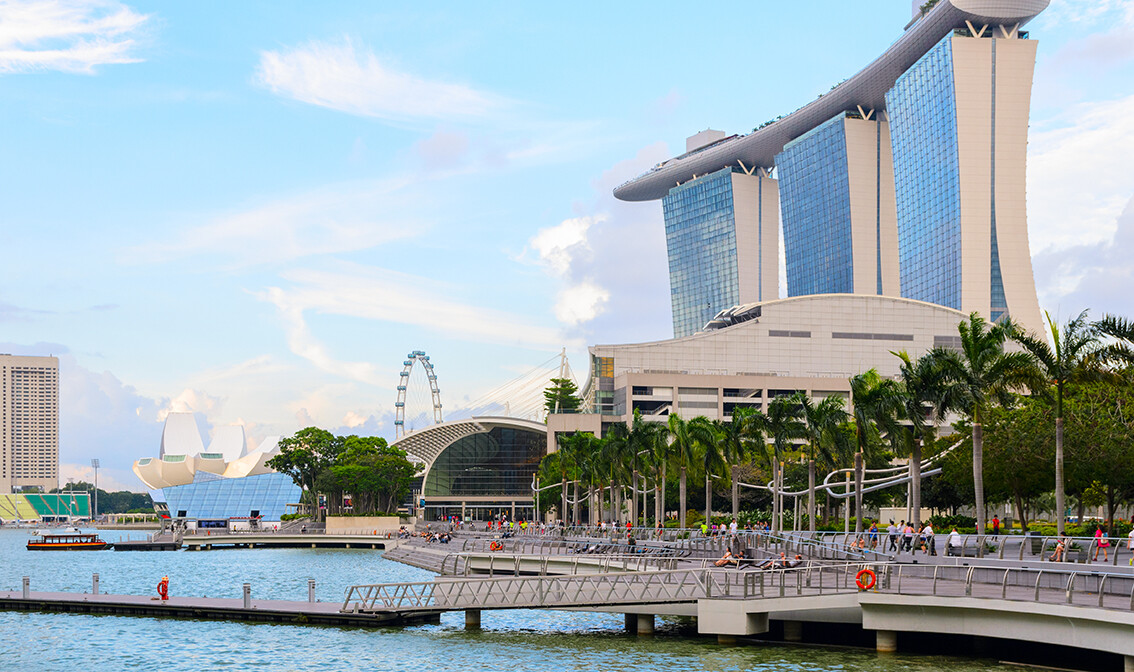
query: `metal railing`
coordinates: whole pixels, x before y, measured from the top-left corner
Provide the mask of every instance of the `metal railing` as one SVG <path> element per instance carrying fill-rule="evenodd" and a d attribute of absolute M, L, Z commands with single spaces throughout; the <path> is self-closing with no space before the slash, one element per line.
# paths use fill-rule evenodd
<path fill-rule="evenodd" d="M 437 611 L 472 609 L 553 608 L 625 604 L 690 602 L 711 597 L 739 598 L 856 592 L 854 576 L 865 564 L 809 565 L 796 568 L 759 571 L 739 571 L 707 568 L 644 572 L 630 572 L 444 580 L 429 582 L 359 585 L 346 589 L 342 610 L 348 612 Z"/>
<path fill-rule="evenodd" d="M 923 595 L 979 598 L 1128 610 L 1134 610 L 1134 575 L 1076 570 L 1028 568 L 1002 568 L 991 566 L 969 566 L 896 564 L 885 566 L 879 574 L 879 591 L 908 595 Z"/>
<path fill-rule="evenodd" d="M 440 574 L 469 576 L 474 573 L 486 573 L 491 577 L 510 574 L 517 577 L 522 574 L 555 575 L 575 575 L 592 573 L 664 571 L 678 569 L 679 559 L 675 557 L 632 555 L 597 555 L 499 554 L 491 553 L 449 553 L 441 561 Z"/>
<path fill-rule="evenodd" d="M 548 608 L 625 604 L 690 602 L 705 598 L 760 599 L 856 593 L 861 590 L 855 581 L 862 570 L 871 570 L 877 576 L 873 592 L 884 594 L 955 597 L 1065 605 L 1134 611 L 1134 575 L 1044 568 L 1003 568 L 992 566 L 919 565 L 884 563 L 807 563 L 795 568 L 761 570 L 741 567 L 726 569 L 706 567 L 671 570 L 521 577 L 495 578 L 467 578 L 429 582 L 351 586 L 346 590 L 342 610 L 354 612 L 520 608 Z"/>

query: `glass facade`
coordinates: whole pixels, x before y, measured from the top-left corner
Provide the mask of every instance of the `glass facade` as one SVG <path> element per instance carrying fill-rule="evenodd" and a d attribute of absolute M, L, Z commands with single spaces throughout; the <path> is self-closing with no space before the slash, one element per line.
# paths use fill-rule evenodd
<path fill-rule="evenodd" d="M 546 450 L 546 435 L 532 431 L 503 427 L 496 427 L 489 431 L 466 436 L 456 441 L 441 452 L 430 469 L 423 487 L 422 495 L 439 497 L 456 496 L 532 496 L 531 485 L 533 477 Z"/>
<path fill-rule="evenodd" d="M 844 116 L 839 115 L 787 144 L 776 158 L 780 189 L 780 200 L 784 239 L 788 297 L 826 293 L 854 293 L 850 195 Z"/>
<path fill-rule="evenodd" d="M 719 311 L 740 304 L 740 298 L 732 178 L 733 168 L 726 168 L 671 189 L 663 203 L 669 264 L 674 331 L 674 337 L 687 336 L 700 330 Z"/>
<path fill-rule="evenodd" d="M 946 37 L 901 76 L 886 95 L 895 177 L 901 296 L 961 309 L 961 246 L 960 185 L 952 46 L 952 37 Z"/>
<path fill-rule="evenodd" d="M 276 473 L 265 474 L 236 478 L 225 478 L 204 472 L 197 472 L 193 483 L 163 489 L 171 516 L 195 519 L 216 519 L 260 515 L 266 520 L 279 521 L 282 514 L 287 513 L 286 505 L 300 502 L 301 489 L 287 475 Z"/>

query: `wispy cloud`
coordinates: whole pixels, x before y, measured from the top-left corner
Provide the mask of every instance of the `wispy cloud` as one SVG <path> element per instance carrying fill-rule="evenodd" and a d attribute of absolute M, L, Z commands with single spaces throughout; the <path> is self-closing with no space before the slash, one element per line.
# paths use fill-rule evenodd
<path fill-rule="evenodd" d="M 149 17 L 138 13 L 127 6 L 110 0 L 0 0 L 0 74 L 46 71 L 93 74 L 96 66 L 140 62 L 140 58 L 133 54 L 136 45 L 135 38 Z"/>
<path fill-rule="evenodd" d="M 294 285 L 290 289 L 272 287 L 256 296 L 276 305 L 289 327 L 289 345 L 294 352 L 324 369 L 357 380 L 373 380 L 373 371 L 359 377 L 360 364 L 352 363 L 345 365 L 330 358 L 305 328 L 303 311 L 310 311 L 427 328 L 453 338 L 496 344 L 510 344 L 533 349 L 554 349 L 563 345 L 563 336 L 556 329 L 540 326 L 527 317 L 463 302 L 456 297 L 462 289 L 430 279 L 380 268 L 344 263 L 335 272 L 303 269 L 286 272 L 283 277 Z"/>
<path fill-rule="evenodd" d="M 125 250 L 123 261 L 135 263 L 153 263 L 200 255 L 212 255 L 225 260 L 229 267 L 244 267 L 267 263 L 277 263 L 314 255 L 357 251 L 420 234 L 428 229 L 426 223 L 394 215 L 409 196 L 395 194 L 411 183 L 408 177 L 387 180 L 343 183 L 272 201 L 246 209 L 214 216 L 205 224 L 187 229 L 170 241 L 148 243 Z"/>
<path fill-rule="evenodd" d="M 292 353 L 307 360 L 323 371 L 343 378 L 371 384 L 378 384 L 379 380 L 376 368 L 372 363 L 342 361 L 333 357 L 324 344 L 314 337 L 304 316 L 304 311 L 311 308 L 322 308 L 318 305 L 311 305 L 304 300 L 312 297 L 301 295 L 291 295 L 279 288 L 273 287 L 258 295 L 262 299 L 268 301 L 275 305 L 284 324 L 288 346 Z"/>
<path fill-rule="evenodd" d="M 273 93 L 303 102 L 357 115 L 396 121 L 478 119 L 492 115 L 512 105 L 506 98 L 461 84 L 431 80 L 398 70 L 380 60 L 370 49 L 358 48 L 348 39 L 338 43 L 314 41 L 286 50 L 262 52 L 255 79 Z"/>

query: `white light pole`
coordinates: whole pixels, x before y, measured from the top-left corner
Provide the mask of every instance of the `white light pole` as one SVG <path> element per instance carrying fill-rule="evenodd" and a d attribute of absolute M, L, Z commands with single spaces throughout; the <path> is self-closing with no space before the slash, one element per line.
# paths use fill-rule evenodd
<path fill-rule="evenodd" d="M 94 469 L 94 499 L 92 515 L 92 521 L 97 521 L 97 494 L 98 490 L 97 485 L 97 474 L 100 463 L 98 458 L 91 459 L 91 465 Z"/>

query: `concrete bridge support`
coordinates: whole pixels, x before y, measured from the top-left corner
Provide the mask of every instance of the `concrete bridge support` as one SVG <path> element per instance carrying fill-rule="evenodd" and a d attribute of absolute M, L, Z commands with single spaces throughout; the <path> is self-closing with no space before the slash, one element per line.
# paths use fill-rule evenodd
<path fill-rule="evenodd" d="M 1130 655 L 1126 655 L 1124 658 L 1124 668 L 1125 672 L 1134 672 L 1134 656 Z"/>
<path fill-rule="evenodd" d="M 783 621 L 783 626 L 784 640 L 788 642 L 802 642 L 802 622 L 798 621 Z"/>
<path fill-rule="evenodd" d="M 643 636 L 652 637 L 654 633 L 655 622 L 653 614 L 638 614 L 636 628 L 638 636 Z"/>
<path fill-rule="evenodd" d="M 477 609 L 469 609 L 465 611 L 465 630 L 479 630 L 481 627 L 481 610 Z"/>
<path fill-rule="evenodd" d="M 897 651 L 897 632 L 889 630 L 876 630 L 876 652 L 892 653 Z"/>

